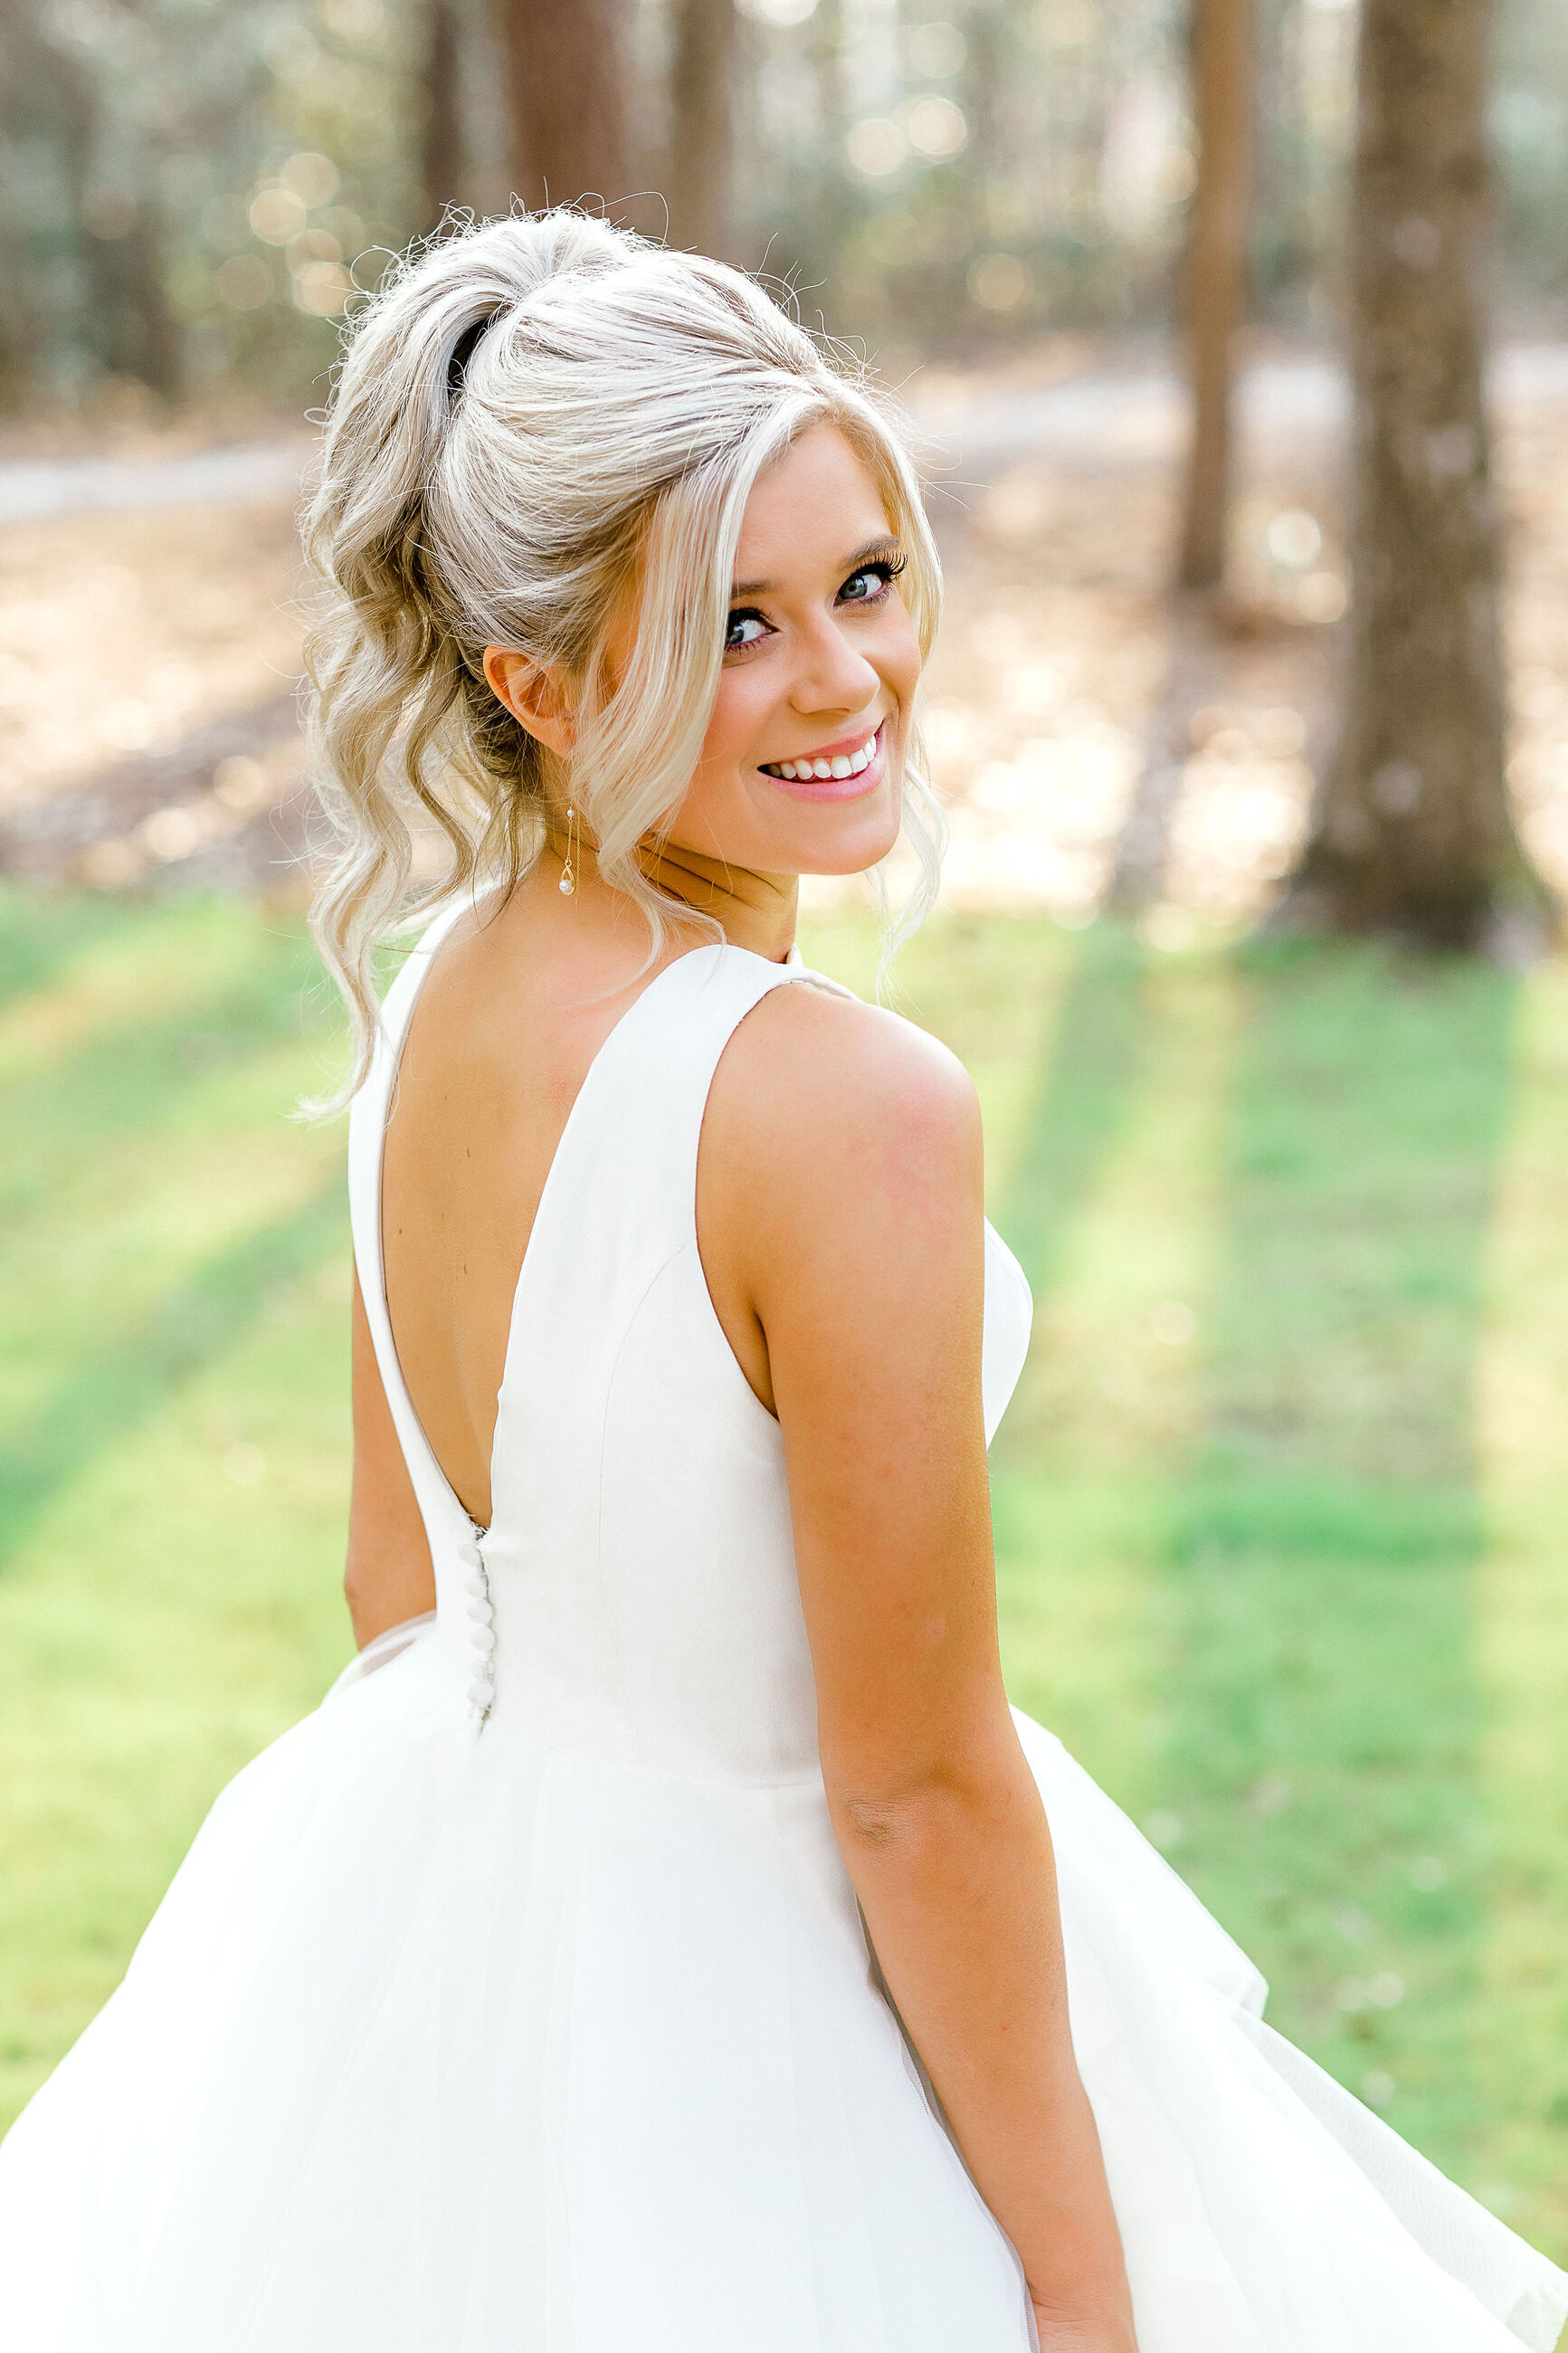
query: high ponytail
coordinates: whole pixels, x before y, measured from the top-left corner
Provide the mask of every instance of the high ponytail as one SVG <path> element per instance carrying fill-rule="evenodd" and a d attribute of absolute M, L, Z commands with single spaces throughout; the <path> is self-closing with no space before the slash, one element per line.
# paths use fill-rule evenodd
<path fill-rule="evenodd" d="M 318 789 L 337 841 L 316 897 L 312 929 L 350 1008 L 353 1052 L 346 1096 L 365 1076 L 375 1035 L 374 952 L 394 926 L 479 883 L 515 884 L 544 838 L 546 756 L 483 678 L 484 648 L 499 643 L 563 665 L 580 696 L 571 792 L 596 843 L 600 871 L 644 908 L 656 953 L 672 904 L 646 879 L 636 845 L 680 798 L 698 759 L 719 677 L 730 581 L 744 505 L 758 474 L 813 422 L 837 421 L 870 466 L 910 557 L 904 589 L 924 650 L 934 632 L 940 576 L 908 454 L 866 392 L 741 273 L 698 257 L 672 254 L 584 214 L 559 210 L 468 228 L 405 259 L 353 323 L 328 421 L 321 475 L 306 522 L 306 550 L 327 591 L 306 646 Z M 917 771 L 906 785 L 906 823 L 925 870 L 917 920 L 934 891 L 940 819 Z M 450 861 L 436 882 L 414 882 L 412 824 L 424 820 L 446 836 Z M 606 631 L 631 596 L 639 617 L 629 661 L 612 684 L 605 666 Z"/>

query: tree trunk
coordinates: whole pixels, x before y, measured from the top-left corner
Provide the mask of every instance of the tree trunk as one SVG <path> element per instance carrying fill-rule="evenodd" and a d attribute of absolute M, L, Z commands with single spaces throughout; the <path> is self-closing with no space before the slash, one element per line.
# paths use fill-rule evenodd
<path fill-rule="evenodd" d="M 39 355 L 62 332 L 86 347 L 107 374 L 138 380 L 172 405 L 184 394 L 184 334 L 166 294 L 163 227 L 153 191 L 153 170 L 144 153 L 136 156 L 138 184 L 125 218 L 110 236 L 90 234 L 83 216 L 103 142 L 102 99 L 89 64 L 78 46 L 58 47 L 41 37 L 35 11 L 17 6 L 5 25 L 5 48 L 0 84 L 0 133 L 47 140 L 58 162 L 65 204 L 49 214 L 47 260 L 55 283 L 54 301 L 28 319 L 31 272 L 13 255 L 5 290 L 6 332 L 0 339 L 0 367 L 10 351 L 18 385 L 32 388 Z M 67 292 L 74 278 L 79 292 Z"/>
<path fill-rule="evenodd" d="M 1310 846 L 1287 910 L 1294 919 L 1450 948 L 1478 947 L 1540 905 L 1514 839 L 1506 792 L 1498 546 L 1483 384 L 1483 292 L 1491 227 L 1484 127 L 1490 0 L 1364 0 L 1360 40 L 1358 121 L 1352 203 L 1350 353 L 1355 408 L 1353 589 L 1342 725 Z"/>
<path fill-rule="evenodd" d="M 423 201 L 421 228 L 427 233 L 437 227 L 447 207 L 464 201 L 466 157 L 460 79 L 461 47 L 458 0 L 427 0 L 423 77 L 422 171 Z"/>
<path fill-rule="evenodd" d="M 1231 472 L 1233 354 L 1247 304 L 1247 255 L 1254 162 L 1255 37 L 1253 0 L 1190 0 L 1193 108 L 1198 148 L 1197 178 L 1191 206 L 1185 269 L 1185 324 L 1194 414 L 1177 579 L 1184 588 L 1217 587 L 1223 577 Z"/>
<path fill-rule="evenodd" d="M 733 157 L 733 96 L 738 21 L 734 0 L 677 0 L 670 87 L 671 147 L 668 181 L 670 244 L 727 260 L 734 259 L 734 230 L 731 207 Z"/>
<path fill-rule="evenodd" d="M 630 173 L 623 87 L 621 0 L 498 0 L 498 26 L 506 65 L 511 138 L 513 189 L 531 209 L 586 200 L 614 206 L 628 195 Z"/>
<path fill-rule="evenodd" d="M 136 378 L 171 405 L 179 403 L 184 389 L 184 337 L 166 294 L 163 225 L 151 191 L 142 195 L 134 224 L 120 243 L 94 259 L 100 285 L 115 285 L 118 298 L 108 311 L 105 355 L 115 371 Z"/>

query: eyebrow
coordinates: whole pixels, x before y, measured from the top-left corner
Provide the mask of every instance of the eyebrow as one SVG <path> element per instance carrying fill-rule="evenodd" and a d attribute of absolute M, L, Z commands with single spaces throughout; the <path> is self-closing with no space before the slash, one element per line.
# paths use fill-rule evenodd
<path fill-rule="evenodd" d="M 866 543 L 851 555 L 842 561 L 841 569 L 843 576 L 848 577 L 857 568 L 879 555 L 901 552 L 901 543 L 897 534 L 889 532 Z M 777 592 L 779 584 L 774 580 L 762 579 L 734 583 L 730 592 L 730 601 L 733 603 Z"/>

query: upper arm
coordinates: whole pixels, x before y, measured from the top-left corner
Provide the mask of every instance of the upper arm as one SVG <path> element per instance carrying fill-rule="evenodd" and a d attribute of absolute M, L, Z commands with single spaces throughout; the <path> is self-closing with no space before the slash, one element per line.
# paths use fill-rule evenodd
<path fill-rule="evenodd" d="M 423 1521 L 385 1394 L 356 1272 L 353 1296 L 353 1460 L 345 1589 L 359 1647 L 388 1629 L 435 1607 L 434 1573 Z"/>
<path fill-rule="evenodd" d="M 981 1381 L 984 1270 L 982 1149 L 978 1109 L 967 1074 L 933 1039 L 877 1009 L 794 988 L 778 991 L 742 1029 L 721 1071 L 720 1173 L 710 1229 L 745 1288 L 765 1342 L 772 1394 L 784 1440 L 801 1590 L 815 1664 L 824 1770 L 838 1790 L 891 1796 L 950 1776 L 1005 1714 L 997 1651 Z"/>

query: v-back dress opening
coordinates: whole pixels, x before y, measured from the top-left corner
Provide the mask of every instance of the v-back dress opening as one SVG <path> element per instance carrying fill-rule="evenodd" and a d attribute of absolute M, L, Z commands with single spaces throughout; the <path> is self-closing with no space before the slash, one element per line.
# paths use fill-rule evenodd
<path fill-rule="evenodd" d="M 489 1529 L 477 1531 L 424 1439 L 393 1350 L 380 1249 L 381 1161 L 390 1092 L 416 991 L 460 904 L 434 924 L 389 993 L 375 1063 L 351 1116 L 350 1188 L 356 1258 L 375 1352 L 436 1565 L 434 1618 L 394 1631 L 220 1796 L 113 1997 L 0 2147 L 0 2341 L 22 2353 L 1026 2353 L 1033 2333 L 1017 2259 L 970 2181 L 886 1998 L 827 1818 L 779 1429 L 749 1387 L 712 1309 L 697 1247 L 694 1202 L 701 1118 L 719 1057 L 741 1020 L 772 988 L 821 976 L 725 945 L 693 949 L 656 975 L 600 1047 L 562 1132 L 519 1275 L 497 1409 Z M 1046 1730 L 1017 1716 L 1057 1846 L 1074 2042 L 1101 2137 L 1147 2353 L 1550 2353 L 1568 2306 L 1568 2282 L 1261 2021 L 1262 1981 L 1177 1877 Z M 987 1228 L 984 1378 L 989 1438 L 1024 1362 L 1031 1305 L 1018 1265 Z"/>

